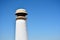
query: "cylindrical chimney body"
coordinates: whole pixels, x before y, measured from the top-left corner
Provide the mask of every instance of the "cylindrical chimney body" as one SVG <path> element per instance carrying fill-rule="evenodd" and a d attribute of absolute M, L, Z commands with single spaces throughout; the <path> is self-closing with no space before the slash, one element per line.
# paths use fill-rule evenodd
<path fill-rule="evenodd" d="M 27 35 L 26 22 L 26 17 L 27 13 L 25 9 L 19 9 L 17 10 L 16 11 L 16 27 L 15 36 L 15 40 L 28 40 Z"/>

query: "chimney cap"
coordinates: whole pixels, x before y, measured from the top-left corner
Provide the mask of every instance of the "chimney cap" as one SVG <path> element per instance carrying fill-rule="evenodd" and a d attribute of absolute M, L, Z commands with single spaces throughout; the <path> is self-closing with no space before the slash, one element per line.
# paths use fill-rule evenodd
<path fill-rule="evenodd" d="M 18 9 L 17 8 L 16 13 L 27 13 L 25 9 Z"/>

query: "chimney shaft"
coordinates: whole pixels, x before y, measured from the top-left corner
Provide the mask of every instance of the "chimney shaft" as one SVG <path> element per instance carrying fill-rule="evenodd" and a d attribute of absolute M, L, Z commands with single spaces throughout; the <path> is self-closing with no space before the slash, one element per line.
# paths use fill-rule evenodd
<path fill-rule="evenodd" d="M 27 39 L 27 35 L 26 22 L 26 17 L 27 13 L 25 9 L 20 9 L 16 10 L 16 27 L 15 36 L 15 40 L 29 40 Z"/>

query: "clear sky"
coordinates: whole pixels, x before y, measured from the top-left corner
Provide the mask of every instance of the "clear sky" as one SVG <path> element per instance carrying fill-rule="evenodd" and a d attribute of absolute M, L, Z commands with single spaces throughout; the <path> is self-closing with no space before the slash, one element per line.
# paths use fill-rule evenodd
<path fill-rule="evenodd" d="M 16 9 L 23 8 L 25 8 L 27 10 L 28 14 L 27 18 L 27 22 L 28 36 L 29 40 L 60 40 L 60 0 L 0 0 L 0 40 L 14 40 L 15 35 L 14 37 L 15 33 L 14 35 L 15 31 L 15 23 L 16 19 L 15 21 L 16 18 L 15 13 Z"/>

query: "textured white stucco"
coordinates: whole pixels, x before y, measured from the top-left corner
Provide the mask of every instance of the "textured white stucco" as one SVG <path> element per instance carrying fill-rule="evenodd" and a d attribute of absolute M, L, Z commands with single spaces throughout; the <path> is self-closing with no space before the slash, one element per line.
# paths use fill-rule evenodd
<path fill-rule="evenodd" d="M 21 19 L 17 19 L 19 20 L 16 20 L 16 31 L 15 36 L 15 40 L 27 40 L 27 35 L 26 24 L 26 20 Z"/>

